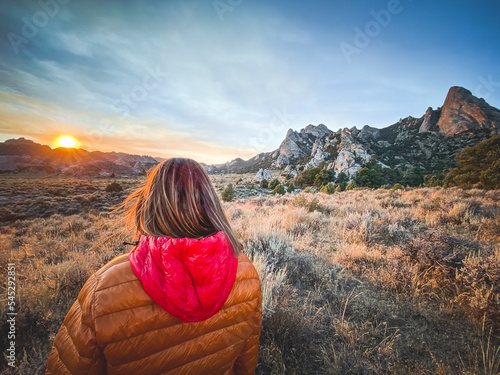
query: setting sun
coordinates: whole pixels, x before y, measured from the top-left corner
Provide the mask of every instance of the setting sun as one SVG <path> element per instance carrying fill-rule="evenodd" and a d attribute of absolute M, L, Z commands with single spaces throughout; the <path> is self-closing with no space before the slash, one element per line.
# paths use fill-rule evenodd
<path fill-rule="evenodd" d="M 59 147 L 73 148 L 77 146 L 78 145 L 78 141 L 74 138 L 71 136 L 70 136 L 64 135 L 66 136 L 62 136 L 57 139 L 57 143 Z"/>

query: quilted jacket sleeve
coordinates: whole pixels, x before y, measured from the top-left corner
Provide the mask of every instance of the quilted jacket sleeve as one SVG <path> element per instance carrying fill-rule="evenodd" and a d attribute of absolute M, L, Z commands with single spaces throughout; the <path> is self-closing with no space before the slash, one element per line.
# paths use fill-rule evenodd
<path fill-rule="evenodd" d="M 242 352 L 235 364 L 234 370 L 236 375 L 254 374 L 257 365 L 259 352 L 259 342 L 262 320 L 262 300 L 260 286 L 258 292 L 258 300 L 256 308 L 251 318 L 253 325 L 253 332 L 246 342 Z"/>
<path fill-rule="evenodd" d="M 106 366 L 104 358 L 96 340 L 94 316 L 94 310 L 95 306 L 94 299 L 95 291 L 97 284 L 97 279 L 95 275 L 92 275 L 83 287 L 77 299 L 67 314 L 61 327 L 55 339 L 47 364 L 46 375 L 51 374 L 106 374 Z"/>

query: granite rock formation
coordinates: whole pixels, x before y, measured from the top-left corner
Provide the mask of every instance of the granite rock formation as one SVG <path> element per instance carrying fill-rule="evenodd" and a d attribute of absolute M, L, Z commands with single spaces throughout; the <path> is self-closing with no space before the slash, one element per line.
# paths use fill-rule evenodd
<path fill-rule="evenodd" d="M 335 133 L 323 124 L 307 126 L 299 131 L 289 129 L 278 149 L 267 153 L 262 153 L 255 157 L 246 161 L 239 161 L 231 167 L 220 165 L 213 167 L 218 173 L 233 172 L 255 172 L 262 168 L 279 170 L 284 174 L 295 176 L 300 169 L 318 166 L 334 170 L 337 174 L 344 171 L 351 178 L 366 163 L 373 158 L 384 167 L 401 167 L 405 168 L 418 167 L 432 170 L 448 168 L 454 166 L 454 155 L 466 147 L 500 133 L 500 111 L 489 105 L 482 99 L 474 97 L 469 90 L 461 87 L 451 87 L 443 105 L 435 110 L 430 106 L 421 118 L 405 117 L 394 124 L 380 130 L 366 125 L 360 130 L 355 127 L 339 129 Z"/>

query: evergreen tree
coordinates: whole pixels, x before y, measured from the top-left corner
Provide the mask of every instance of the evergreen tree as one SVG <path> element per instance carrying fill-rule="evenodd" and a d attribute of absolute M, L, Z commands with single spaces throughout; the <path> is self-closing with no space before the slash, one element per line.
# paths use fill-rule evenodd
<path fill-rule="evenodd" d="M 450 170 L 445 176 L 443 180 L 443 186 L 444 188 L 448 188 L 454 186 L 456 186 L 456 182 L 455 184 L 453 173 L 452 174 Z"/>
<path fill-rule="evenodd" d="M 335 192 L 335 188 L 333 184 L 330 181 L 329 183 L 323 186 L 320 190 L 320 192 L 328 194 L 333 194 Z"/>
<path fill-rule="evenodd" d="M 316 176 L 314 180 L 314 184 L 319 188 L 329 183 L 330 182 L 335 180 L 335 171 L 331 169 L 329 170 L 322 169 Z"/>
<path fill-rule="evenodd" d="M 348 180 L 348 177 L 345 172 L 340 172 L 337 177 L 337 182 L 340 184 L 347 184 Z"/>
<path fill-rule="evenodd" d="M 227 186 L 221 193 L 221 197 L 223 201 L 228 202 L 233 201 L 234 199 L 235 194 L 234 189 L 232 184 L 231 183 L 227 185 Z"/>
<path fill-rule="evenodd" d="M 290 193 L 292 193 L 295 189 L 295 185 L 292 183 L 290 183 L 287 188 L 287 192 Z"/>
<path fill-rule="evenodd" d="M 468 188 L 478 186 L 487 189 L 500 189 L 500 135 L 478 143 L 473 147 L 467 147 L 455 156 L 457 167 L 452 172 L 455 182 L 459 187 Z"/>
<path fill-rule="evenodd" d="M 279 184 L 274 188 L 273 193 L 273 194 L 277 194 L 284 195 L 285 193 L 285 189 L 283 185 Z"/>
<path fill-rule="evenodd" d="M 321 169 L 317 167 L 313 167 L 300 171 L 299 172 L 299 173 L 295 179 L 295 184 L 299 186 L 302 186 L 313 185 L 316 177 L 320 172 L 323 169 Z"/>
<path fill-rule="evenodd" d="M 260 186 L 263 188 L 268 188 L 268 180 L 266 179 L 262 179 L 260 182 Z"/>
<path fill-rule="evenodd" d="M 423 176 L 425 171 L 422 169 L 418 167 L 413 167 L 403 173 L 403 174 L 400 184 L 401 183 L 405 185 L 416 187 L 423 183 Z"/>
<path fill-rule="evenodd" d="M 275 179 L 272 180 L 269 185 L 269 189 L 270 189 L 274 190 L 276 186 L 277 186 L 281 183 L 280 182 L 279 180 L 275 178 Z"/>
<path fill-rule="evenodd" d="M 383 174 L 386 181 L 386 184 L 391 185 L 393 185 L 398 182 L 401 181 L 402 175 L 400 170 L 396 167 L 397 168 L 383 168 Z"/>
<path fill-rule="evenodd" d="M 385 184 L 386 182 L 382 168 L 383 167 L 374 160 L 371 160 L 362 168 L 358 171 L 355 177 L 355 181 L 356 185 L 362 187 L 377 188 Z"/>
<path fill-rule="evenodd" d="M 354 179 L 352 179 L 346 187 L 345 190 L 348 191 L 346 190 L 351 190 L 355 188 L 356 186 L 357 188 L 357 186 Z"/>

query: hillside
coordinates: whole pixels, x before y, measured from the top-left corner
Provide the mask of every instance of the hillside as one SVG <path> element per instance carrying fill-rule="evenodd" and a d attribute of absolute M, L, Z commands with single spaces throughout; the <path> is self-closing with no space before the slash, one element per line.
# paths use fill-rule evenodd
<path fill-rule="evenodd" d="M 53 149 L 48 146 L 39 144 L 24 138 L 8 140 L 0 144 L 0 172 L 7 173 L 33 172 L 54 173 L 72 176 L 85 177 L 133 177 L 143 174 L 159 162 L 150 156 L 142 156 L 123 153 L 94 151 L 90 152 L 83 149 L 65 148 L 61 147 Z"/>
<path fill-rule="evenodd" d="M 477 98 L 467 89 L 460 87 L 451 87 L 443 105 L 434 110 L 430 106 L 421 118 L 408 117 L 401 119 L 396 123 L 382 129 L 378 129 L 365 125 L 360 129 L 353 127 L 332 131 L 323 124 L 307 126 L 298 132 L 290 129 L 278 149 L 267 153 L 262 153 L 246 161 L 239 159 L 223 164 L 209 166 L 208 171 L 215 173 L 233 173 L 256 172 L 261 168 L 280 170 L 291 175 L 297 175 L 299 169 L 314 167 L 324 162 L 326 169 L 334 169 L 336 173 L 344 172 L 351 178 L 366 163 L 374 157 L 383 167 L 404 168 L 418 167 L 427 170 L 441 170 L 454 167 L 454 156 L 468 146 L 473 146 L 479 142 L 500 133 L 500 111 L 487 103 L 482 99 Z"/>

